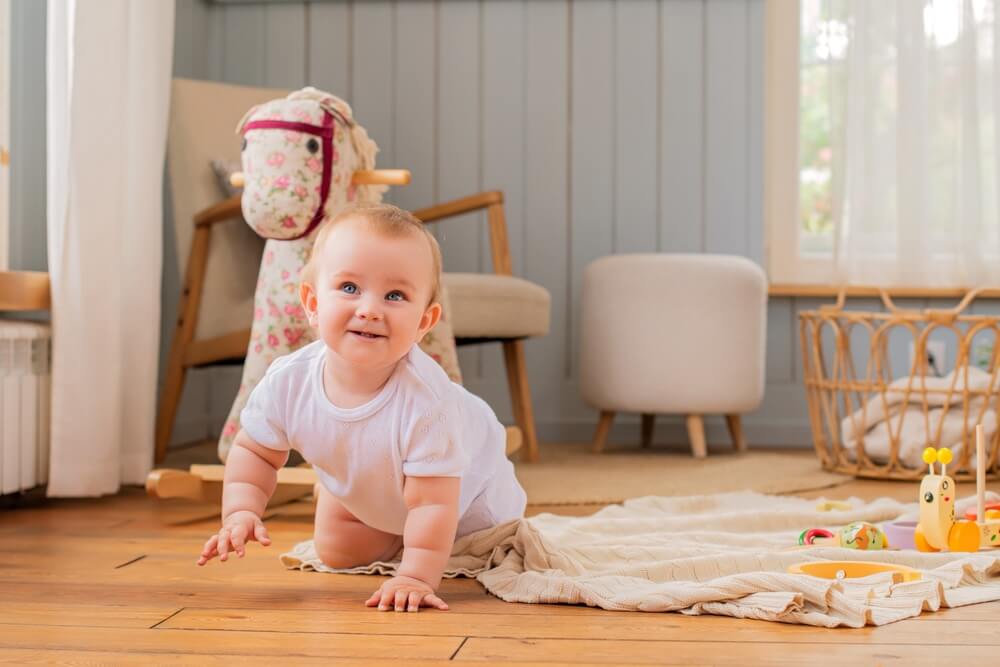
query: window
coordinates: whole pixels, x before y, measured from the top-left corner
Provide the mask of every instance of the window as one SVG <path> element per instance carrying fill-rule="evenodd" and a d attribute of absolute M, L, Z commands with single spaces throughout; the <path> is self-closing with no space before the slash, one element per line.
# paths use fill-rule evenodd
<path fill-rule="evenodd" d="M 766 27 L 767 105 L 767 161 L 765 195 L 769 246 L 769 272 L 773 283 L 828 283 L 834 274 L 834 251 L 835 181 L 831 135 L 834 125 L 831 82 L 837 71 L 835 65 L 843 63 L 847 49 L 847 25 L 832 15 L 830 0 L 791 0 L 768 3 Z"/>
<path fill-rule="evenodd" d="M 998 222 L 1000 142 L 1000 86 L 996 79 L 994 2 L 990 0 L 917 0 L 901 3 L 852 3 L 845 0 L 792 0 L 766 4 L 766 150 L 765 203 L 770 278 L 775 283 L 828 283 L 834 281 L 940 287 L 994 284 L 1000 279 L 1000 226 Z"/>
<path fill-rule="evenodd" d="M 824 262 L 822 258 L 807 258 L 800 253 L 799 130 L 798 100 L 800 81 L 800 51 L 799 26 L 800 8 L 798 0 L 766 3 L 765 66 L 765 220 L 767 232 L 768 266 L 771 283 L 822 282 L 832 261 Z"/>

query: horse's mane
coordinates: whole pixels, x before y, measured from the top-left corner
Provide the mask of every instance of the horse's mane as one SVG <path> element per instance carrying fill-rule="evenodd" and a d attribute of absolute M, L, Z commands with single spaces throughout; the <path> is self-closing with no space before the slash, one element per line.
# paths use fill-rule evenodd
<path fill-rule="evenodd" d="M 287 95 L 287 100 L 313 100 L 317 102 L 323 107 L 340 117 L 348 127 L 354 148 L 359 160 L 359 169 L 371 170 L 375 168 L 375 157 L 379 149 L 375 141 L 370 138 L 365 128 L 354 120 L 352 109 L 347 102 L 336 96 L 312 87 L 307 87 Z M 385 185 L 364 185 L 358 187 L 358 200 L 364 202 L 380 202 L 383 194 L 389 187 Z"/>

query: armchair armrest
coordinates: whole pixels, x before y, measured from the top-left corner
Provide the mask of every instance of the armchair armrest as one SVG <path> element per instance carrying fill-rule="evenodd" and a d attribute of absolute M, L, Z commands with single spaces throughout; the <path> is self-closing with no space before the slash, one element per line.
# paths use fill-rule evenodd
<path fill-rule="evenodd" d="M 490 244 L 494 273 L 498 275 L 512 276 L 511 260 L 507 236 L 503 204 L 503 193 L 499 191 L 486 191 L 469 196 L 414 211 L 413 215 L 424 223 L 428 223 L 471 212 L 486 209 L 490 233 Z"/>
<path fill-rule="evenodd" d="M 194 221 L 196 227 L 207 227 L 217 223 L 225 221 L 241 215 L 241 196 L 233 196 L 233 197 L 217 203 L 202 210 L 195 214 Z"/>
<path fill-rule="evenodd" d="M 412 212 L 415 217 L 425 223 L 434 222 L 446 218 L 486 208 L 492 205 L 503 205 L 503 193 L 498 191 L 487 191 L 459 199 L 446 202 Z"/>

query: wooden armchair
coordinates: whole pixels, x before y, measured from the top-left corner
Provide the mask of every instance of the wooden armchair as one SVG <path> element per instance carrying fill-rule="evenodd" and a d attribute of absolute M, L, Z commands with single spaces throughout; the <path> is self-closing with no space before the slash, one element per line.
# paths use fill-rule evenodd
<path fill-rule="evenodd" d="M 514 417 L 521 431 L 528 461 L 537 461 L 538 445 L 524 350 L 523 338 L 547 334 L 549 324 L 550 296 L 544 288 L 512 276 L 502 192 L 490 191 L 415 211 L 413 215 L 427 224 L 486 208 L 494 274 L 444 273 L 443 279 L 451 304 L 451 316 L 457 345 L 466 345 L 498 342 L 502 344 Z M 193 340 L 201 304 L 212 226 L 240 217 L 240 197 L 231 197 L 194 215 L 194 230 L 174 336 L 156 425 L 157 463 L 165 456 L 187 368 L 244 356 L 250 336 L 250 327 L 205 340 Z"/>
<path fill-rule="evenodd" d="M 478 210 L 486 209 L 493 269 L 493 274 L 445 272 L 442 277 L 451 307 L 450 315 L 457 346 L 498 342 L 503 346 L 508 385 L 514 417 L 523 434 L 526 461 L 533 462 L 538 460 L 538 444 L 524 349 L 524 339 L 548 334 L 551 296 L 543 287 L 513 276 L 503 204 L 503 192 L 488 191 L 412 212 L 416 217 L 427 224 Z"/>

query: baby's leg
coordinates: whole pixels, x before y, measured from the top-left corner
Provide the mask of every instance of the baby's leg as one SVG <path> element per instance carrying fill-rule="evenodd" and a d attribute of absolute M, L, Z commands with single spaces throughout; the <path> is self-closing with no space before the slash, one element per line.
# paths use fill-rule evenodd
<path fill-rule="evenodd" d="M 402 537 L 377 530 L 361 522 L 320 484 L 316 509 L 314 539 L 316 549 L 319 557 L 327 566 L 340 569 L 369 564 L 379 560 L 386 560 L 394 556 L 402 545 Z"/>

